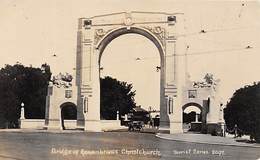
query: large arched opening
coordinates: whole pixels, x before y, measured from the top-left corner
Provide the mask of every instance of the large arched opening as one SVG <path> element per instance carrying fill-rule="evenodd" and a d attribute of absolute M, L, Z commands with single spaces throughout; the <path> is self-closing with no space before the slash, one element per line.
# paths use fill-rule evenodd
<path fill-rule="evenodd" d="M 140 35 L 146 38 L 152 42 L 156 47 L 158 49 L 160 62 L 159 61 L 158 71 L 160 75 L 159 90 L 160 103 L 159 101 L 160 108 L 159 106 L 160 114 L 160 121 L 164 124 L 169 125 L 169 119 L 166 106 L 165 103 L 165 93 L 164 89 L 165 81 L 165 72 L 164 55 L 164 51 L 161 43 L 160 40 L 149 31 L 145 29 L 141 28 L 134 27 L 128 28 L 124 27 L 126 28 L 120 28 L 110 32 L 102 39 L 100 41 L 97 45 L 98 53 L 99 51 L 98 62 L 99 68 L 102 68 L 101 63 L 101 59 L 105 49 L 114 39 L 119 37 L 123 35 Z M 101 74 L 99 69 L 99 71 L 99 78 Z"/>
<path fill-rule="evenodd" d="M 76 129 L 77 113 L 77 107 L 74 103 L 70 102 L 66 102 L 61 105 L 60 104 L 61 114 L 61 126 L 63 130 L 70 129 Z"/>

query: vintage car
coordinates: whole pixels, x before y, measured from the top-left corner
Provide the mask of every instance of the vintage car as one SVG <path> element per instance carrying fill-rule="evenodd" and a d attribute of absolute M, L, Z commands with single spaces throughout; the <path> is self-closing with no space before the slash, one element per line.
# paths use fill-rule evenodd
<path fill-rule="evenodd" d="M 131 131 L 139 131 L 143 130 L 144 124 L 144 122 L 142 121 L 130 121 L 128 124 L 128 130 Z"/>

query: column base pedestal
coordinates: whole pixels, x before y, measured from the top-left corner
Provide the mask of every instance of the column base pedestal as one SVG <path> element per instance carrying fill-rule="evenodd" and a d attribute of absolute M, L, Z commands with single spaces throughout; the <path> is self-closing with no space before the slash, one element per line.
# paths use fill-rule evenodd
<path fill-rule="evenodd" d="M 85 126 L 84 130 L 88 132 L 102 132 L 101 125 L 101 121 L 99 120 L 85 120 Z"/>
<path fill-rule="evenodd" d="M 159 129 L 159 133 L 168 133 L 169 135 L 170 131 L 170 124 L 168 120 L 164 121 L 166 120 L 162 121 L 164 120 L 160 120 Z"/>
<path fill-rule="evenodd" d="M 164 133 L 169 134 L 170 132 L 170 128 L 168 127 L 159 127 L 159 133 Z"/>
<path fill-rule="evenodd" d="M 170 124 L 170 134 L 176 134 L 183 133 L 183 129 L 182 124 L 183 126 L 182 122 L 171 121 Z"/>
<path fill-rule="evenodd" d="M 83 119 L 77 119 L 77 125 L 76 129 L 79 130 L 85 130 L 85 120 Z"/>
<path fill-rule="evenodd" d="M 48 119 L 50 120 L 44 120 L 48 122 L 46 123 L 45 121 L 45 127 L 44 125 L 43 129 L 52 130 L 62 130 L 62 128 L 60 120 L 56 119 L 58 120 L 52 120 Z"/>

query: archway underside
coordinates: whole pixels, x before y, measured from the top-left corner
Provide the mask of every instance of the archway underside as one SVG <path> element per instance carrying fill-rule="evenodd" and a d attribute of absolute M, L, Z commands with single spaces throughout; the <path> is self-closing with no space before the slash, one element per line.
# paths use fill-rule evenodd
<path fill-rule="evenodd" d="M 123 28 L 120 28 L 113 31 L 107 34 L 100 42 L 97 46 L 98 54 L 98 64 L 100 68 L 100 64 L 102 56 L 103 53 L 108 44 L 116 38 L 122 35 L 129 34 L 136 34 L 141 35 L 147 38 L 148 39 L 155 45 L 159 52 L 160 58 L 160 122 L 161 126 L 166 125 L 165 129 L 166 128 L 169 128 L 169 117 L 167 112 L 167 108 L 165 100 L 165 54 L 164 47 L 161 43 L 159 39 L 152 33 L 151 33 L 143 28 L 135 27 L 128 28 L 127 27 Z"/>
<path fill-rule="evenodd" d="M 120 28 L 113 31 L 104 37 L 97 46 L 97 48 L 99 51 L 99 58 L 98 62 L 100 63 L 100 62 L 103 52 L 108 44 L 114 39 L 122 35 L 127 34 L 138 34 L 143 36 L 147 38 L 153 42 L 158 49 L 159 51 L 161 61 L 161 65 L 165 64 L 163 63 L 164 61 L 162 60 L 164 56 L 163 46 L 162 45 L 156 36 L 153 35 L 146 30 L 142 28 L 132 27 L 129 29 L 125 27 L 126 28 Z"/>
<path fill-rule="evenodd" d="M 195 132 L 203 132 L 204 127 L 205 129 L 207 119 L 207 115 L 206 108 L 202 107 L 200 104 L 192 102 L 191 102 L 182 106 L 183 116 L 183 127 L 184 132 L 192 131 Z M 193 113 L 191 111 L 190 113 L 185 115 L 184 111 L 190 107 L 195 107 L 199 109 L 200 110 L 200 114 L 195 113 L 194 115 L 190 115 Z M 187 120 L 184 120 L 184 118 L 190 118 L 188 123 L 185 123 Z M 189 116 L 193 116 L 192 119 L 191 117 Z"/>
<path fill-rule="evenodd" d="M 60 106 L 60 112 L 61 118 L 60 116 L 61 122 L 61 127 L 63 130 L 68 129 L 75 129 L 77 128 L 76 124 L 77 118 L 77 107 L 74 103 L 68 102 L 66 102 L 61 105 Z"/>

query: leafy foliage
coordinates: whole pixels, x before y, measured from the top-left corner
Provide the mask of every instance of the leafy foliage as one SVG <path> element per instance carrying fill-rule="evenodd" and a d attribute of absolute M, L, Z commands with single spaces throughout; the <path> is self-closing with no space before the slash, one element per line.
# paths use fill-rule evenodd
<path fill-rule="evenodd" d="M 234 93 L 232 98 L 231 98 L 230 102 L 228 102 L 227 106 L 224 110 L 224 116 L 227 126 L 228 130 L 233 130 L 236 124 L 237 124 L 239 135 L 245 134 L 249 135 L 253 138 L 260 142 L 260 83 L 255 83 L 252 85 L 248 85 L 244 87 L 239 89 Z"/>
<path fill-rule="evenodd" d="M 3 118 L 13 127 L 17 127 L 17 121 L 20 116 L 21 103 L 23 102 L 25 105 L 25 118 L 44 118 L 45 110 L 45 103 L 47 92 L 48 83 L 51 77 L 51 73 L 49 65 L 45 64 L 42 65 L 41 68 L 26 67 L 20 64 L 16 64 L 12 66 L 11 65 L 7 65 L 3 68 L 0 71 L 0 110 L 3 111 L 2 114 Z"/>
<path fill-rule="evenodd" d="M 18 114 L 20 110 L 18 109 L 20 109 L 17 104 L 18 104 L 18 101 L 16 97 L 14 92 L 12 90 L 16 89 L 15 88 L 14 79 L 12 79 L 6 75 L 0 75 L 0 109 L 1 115 L 0 120 L 1 118 L 4 123 L 6 119 L 7 120 L 10 122 L 10 125 L 14 125 L 18 123 L 16 121 L 19 117 L 19 115 Z M 9 125 L 8 123 L 7 125 Z"/>
<path fill-rule="evenodd" d="M 131 91 L 133 87 L 132 84 L 127 84 L 126 82 L 122 82 L 110 77 L 105 77 L 104 79 L 100 79 L 101 91 L 101 119 L 116 119 L 116 115 L 117 111 L 119 111 L 119 115 L 123 115 L 130 112 L 129 111 L 133 108 L 137 106 L 136 105 L 134 98 L 135 94 L 135 91 Z"/>

